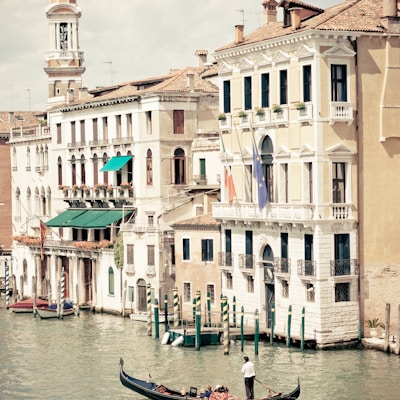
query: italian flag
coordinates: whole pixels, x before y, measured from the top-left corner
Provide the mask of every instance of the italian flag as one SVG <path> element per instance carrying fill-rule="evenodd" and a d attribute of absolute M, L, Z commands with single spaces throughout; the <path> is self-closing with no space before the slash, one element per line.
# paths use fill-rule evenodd
<path fill-rule="evenodd" d="M 225 148 L 223 140 L 221 134 L 221 138 L 222 156 L 224 157 L 225 167 L 224 165 L 225 177 L 225 186 L 228 190 L 228 196 L 229 204 L 232 204 L 233 200 L 236 195 L 231 168 L 228 162 L 227 154 Z"/>

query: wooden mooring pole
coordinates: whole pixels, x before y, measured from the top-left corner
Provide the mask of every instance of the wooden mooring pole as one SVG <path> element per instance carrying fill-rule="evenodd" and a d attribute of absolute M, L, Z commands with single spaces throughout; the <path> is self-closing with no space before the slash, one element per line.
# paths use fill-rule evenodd
<path fill-rule="evenodd" d="M 389 336 L 390 318 L 390 304 L 388 303 L 386 304 L 385 321 L 385 329 L 384 348 L 384 352 L 388 352 L 390 351 Z"/>
<path fill-rule="evenodd" d="M 400 354 L 400 303 L 398 306 L 398 315 L 397 326 L 396 343 L 395 350 L 395 354 L 398 355 Z"/>

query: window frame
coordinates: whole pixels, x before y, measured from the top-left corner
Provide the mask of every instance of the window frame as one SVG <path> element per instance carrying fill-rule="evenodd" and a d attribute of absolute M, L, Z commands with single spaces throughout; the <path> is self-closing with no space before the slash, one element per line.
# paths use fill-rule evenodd
<path fill-rule="evenodd" d="M 185 261 L 190 261 L 190 238 L 182 238 L 182 260 Z"/>
<path fill-rule="evenodd" d="M 260 75 L 260 88 L 261 98 L 260 103 L 262 108 L 269 108 L 270 106 L 270 73 L 268 72 L 262 72 Z"/>
<path fill-rule="evenodd" d="M 252 108 L 252 77 L 253 76 L 249 75 L 243 77 L 243 106 L 244 110 L 251 110 Z"/>
<path fill-rule="evenodd" d="M 348 92 L 349 88 L 348 81 L 349 67 L 348 63 L 338 62 L 330 62 L 330 92 L 331 90 L 330 96 L 331 102 L 349 102 L 349 94 Z M 338 71 L 337 67 L 341 67 L 343 75 L 342 77 L 338 77 Z"/>
<path fill-rule="evenodd" d="M 201 239 L 201 261 L 204 262 L 213 262 L 214 260 L 214 240 L 209 238 L 204 238 L 206 239 Z"/>

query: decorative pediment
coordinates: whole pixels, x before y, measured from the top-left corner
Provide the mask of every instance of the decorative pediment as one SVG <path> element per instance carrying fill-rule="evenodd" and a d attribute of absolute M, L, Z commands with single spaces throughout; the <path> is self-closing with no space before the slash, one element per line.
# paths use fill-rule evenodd
<path fill-rule="evenodd" d="M 272 60 L 275 64 L 278 63 L 289 62 L 290 58 L 290 56 L 286 53 L 280 50 L 278 50 L 278 52 L 273 56 Z"/>
<path fill-rule="evenodd" d="M 341 46 L 336 46 L 329 49 L 322 54 L 323 57 L 330 57 L 349 58 L 354 57 L 355 53 L 354 51 L 347 47 Z"/>
<path fill-rule="evenodd" d="M 255 64 L 246 58 L 245 58 L 239 63 L 238 67 L 241 71 L 246 70 L 253 69 Z"/>
<path fill-rule="evenodd" d="M 309 58 L 313 58 L 315 54 L 315 50 L 305 45 L 302 45 L 295 54 L 295 56 L 299 59 Z"/>
<path fill-rule="evenodd" d="M 262 54 L 257 60 L 255 63 L 255 66 L 260 69 L 261 68 L 263 68 L 271 66 L 272 62 L 272 59 L 264 54 Z"/>
<path fill-rule="evenodd" d="M 353 156 L 356 152 L 352 150 L 348 147 L 343 144 L 339 144 L 329 148 L 326 150 L 329 157 L 333 158 L 334 157 L 344 158 Z"/>
<path fill-rule="evenodd" d="M 304 145 L 300 148 L 299 152 L 299 156 L 302 157 L 313 157 L 315 155 L 315 151 L 309 146 L 308 145 Z"/>
<path fill-rule="evenodd" d="M 290 153 L 289 149 L 284 146 L 280 146 L 277 150 L 277 151 L 274 155 L 274 157 L 279 158 L 289 158 L 291 157 L 291 153 Z"/>
<path fill-rule="evenodd" d="M 224 61 L 219 65 L 218 72 L 221 76 L 222 75 L 232 74 L 233 68 Z"/>

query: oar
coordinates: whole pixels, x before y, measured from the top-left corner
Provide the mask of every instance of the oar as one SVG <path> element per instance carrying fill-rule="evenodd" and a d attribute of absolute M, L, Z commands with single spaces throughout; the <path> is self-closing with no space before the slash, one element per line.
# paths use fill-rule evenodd
<path fill-rule="evenodd" d="M 279 392 L 273 389 L 267 385 L 256 378 L 255 377 L 255 381 L 256 381 L 266 388 L 268 391 L 269 389 L 269 391 L 274 393 L 274 396 L 281 394 L 281 392 Z"/>

